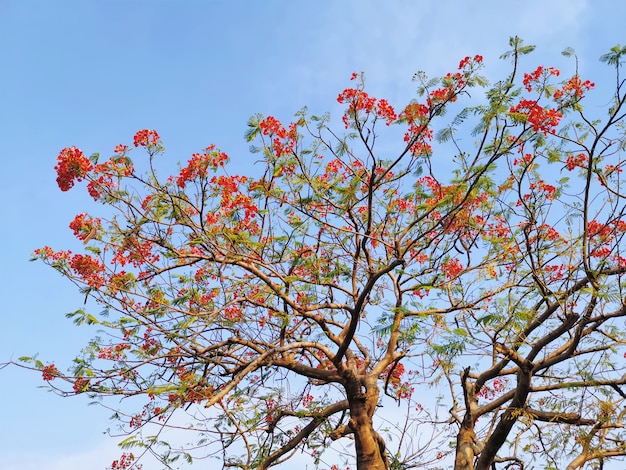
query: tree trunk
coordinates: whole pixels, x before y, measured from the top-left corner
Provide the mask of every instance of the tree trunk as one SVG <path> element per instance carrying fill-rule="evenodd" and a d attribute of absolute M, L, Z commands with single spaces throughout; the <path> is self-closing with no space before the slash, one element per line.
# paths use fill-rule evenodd
<path fill-rule="evenodd" d="M 477 399 L 475 386 L 469 379 L 470 368 L 466 367 L 461 374 L 461 381 L 463 388 L 464 400 L 466 408 L 465 414 L 457 437 L 457 441 L 454 470 L 473 470 L 474 466 L 474 460 L 479 450 L 476 445 L 475 424 L 475 415 L 477 407 Z"/>
<path fill-rule="evenodd" d="M 353 433 L 355 441 L 357 464 L 357 470 L 388 470 L 389 466 L 385 451 L 384 439 L 374 430 L 372 418 L 367 412 L 365 402 L 360 404 L 356 404 L 350 408 L 351 417 L 349 422 L 349 426 Z"/>
<path fill-rule="evenodd" d="M 474 461 L 476 448 L 475 447 L 475 434 L 473 428 L 467 426 L 463 423 L 457 437 L 457 441 L 454 470 L 472 470 Z"/>
<path fill-rule="evenodd" d="M 348 379 L 345 385 L 350 409 L 350 418 L 348 427 L 354 437 L 356 450 L 357 470 L 388 470 L 389 466 L 383 438 L 374 429 L 372 417 L 378 404 L 379 392 L 377 385 L 377 377 L 373 376 L 361 380 L 353 374 L 348 374 Z"/>

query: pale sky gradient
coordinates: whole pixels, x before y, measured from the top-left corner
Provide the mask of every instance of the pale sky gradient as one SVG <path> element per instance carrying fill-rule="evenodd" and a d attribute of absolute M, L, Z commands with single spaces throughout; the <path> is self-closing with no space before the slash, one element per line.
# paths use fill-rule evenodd
<path fill-rule="evenodd" d="M 75 249 L 79 247 L 67 226 L 76 214 L 95 207 L 81 191 L 59 192 L 53 169 L 60 148 L 75 145 L 88 154 L 98 151 L 108 156 L 117 143 L 131 143 L 135 130 L 155 128 L 162 136 L 171 165 L 214 142 L 229 154 L 237 171 L 244 172 L 253 159 L 243 138 L 247 118 L 256 111 L 286 119 L 305 104 L 314 112 L 337 111 L 336 95 L 348 85 L 351 72 L 365 70 L 369 93 L 399 106 L 414 97 L 413 73 L 421 69 L 432 75 L 453 70 L 464 55 L 483 54 L 488 76 L 498 79 L 509 69 L 497 56 L 508 49 L 508 36 L 517 35 L 538 48 L 525 64 L 528 70 L 540 64 L 572 67 L 559 53 L 571 45 L 579 55 L 581 76 L 597 81 L 599 90 L 608 70 L 596 59 L 617 43 L 625 44 L 626 2 L 594 0 L 485 0 L 472 2 L 464 0 L 330 0 L 326 1 L 272 0 L 143 0 L 0 0 L 0 159 L 4 181 L 0 189 L 4 212 L 0 243 L 2 258 L 0 293 L 5 302 L 0 333 L 0 361 L 36 353 L 60 366 L 68 363 L 95 331 L 74 327 L 63 314 L 81 307 L 83 298 L 50 268 L 28 261 L 31 252 L 42 245 Z M 87 405 L 87 399 L 61 399 L 36 387 L 43 384 L 39 375 L 16 369 L 0 370 L 0 395 L 4 407 L 0 437 L 0 459 L 3 470 L 104 469 L 120 452 L 113 441 L 101 433 L 110 426 L 108 410 Z M 146 460 L 143 470 L 156 470 L 160 467 Z"/>

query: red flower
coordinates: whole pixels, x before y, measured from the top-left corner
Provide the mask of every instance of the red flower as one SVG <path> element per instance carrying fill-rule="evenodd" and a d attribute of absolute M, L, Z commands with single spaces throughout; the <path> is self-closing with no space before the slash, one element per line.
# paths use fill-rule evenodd
<path fill-rule="evenodd" d="M 595 84 L 589 80 L 583 81 L 576 75 L 569 80 L 563 87 L 561 90 L 556 90 L 553 96 L 554 100 L 560 100 L 563 98 L 568 98 L 577 100 L 582 98 L 585 92 L 594 88 Z"/>
<path fill-rule="evenodd" d="M 337 100 L 338 103 L 342 104 L 346 103 L 348 107 L 342 119 L 347 129 L 349 125 L 349 119 L 355 119 L 359 111 L 363 111 L 367 114 L 373 111 L 377 102 L 376 98 L 371 97 L 361 89 L 348 88 L 338 95 Z"/>
<path fill-rule="evenodd" d="M 286 130 L 279 120 L 272 116 L 269 116 L 263 120 L 259 123 L 259 127 L 261 128 L 263 135 L 275 135 L 279 138 L 287 138 L 287 132 Z"/>
<path fill-rule="evenodd" d="M 387 100 L 383 99 L 379 99 L 377 104 L 378 112 L 378 116 L 386 120 L 386 124 L 389 125 L 396 121 L 397 117 L 394 108 L 389 104 Z"/>
<path fill-rule="evenodd" d="M 44 381 L 51 381 L 55 379 L 56 377 L 60 375 L 58 370 L 54 364 L 52 364 L 45 366 L 42 370 L 42 377 Z"/>
<path fill-rule="evenodd" d="M 559 124 L 562 114 L 554 109 L 543 108 L 535 100 L 521 100 L 520 103 L 510 108 L 510 113 L 525 114 L 527 121 L 535 132 L 539 131 L 544 133 L 544 135 L 548 133 L 554 133 L 554 128 Z"/>
<path fill-rule="evenodd" d="M 456 278 L 460 274 L 464 271 L 464 266 L 460 263 L 458 259 L 454 258 L 451 258 L 442 265 L 442 270 L 448 279 Z"/>
<path fill-rule="evenodd" d="M 114 152 L 116 154 L 122 154 L 126 153 L 127 149 L 128 149 L 127 145 L 120 144 L 115 147 Z"/>
<path fill-rule="evenodd" d="M 205 149 L 205 153 L 201 154 L 196 153 L 192 155 L 192 159 L 189 160 L 187 166 L 181 169 L 180 174 L 176 179 L 176 183 L 179 187 L 184 188 L 187 182 L 197 178 L 201 179 L 206 178 L 209 167 L 214 171 L 219 167 L 223 167 L 228 160 L 228 155 L 225 153 L 215 149 L 215 146 L 211 145 Z"/>
<path fill-rule="evenodd" d="M 471 58 L 468 56 L 465 57 L 465 58 L 461 60 L 459 64 L 458 69 L 462 69 L 463 68 L 470 62 Z"/>
<path fill-rule="evenodd" d="M 144 147 L 148 147 L 154 145 L 156 145 L 160 138 L 159 134 L 154 130 L 143 129 L 137 132 L 134 137 L 134 146 L 137 147 L 141 146 Z"/>
<path fill-rule="evenodd" d="M 88 387 L 90 383 L 89 379 L 83 378 L 77 378 L 73 385 L 73 389 L 76 393 L 80 393 L 85 392 Z"/>
<path fill-rule="evenodd" d="M 568 154 L 565 167 L 570 171 L 576 168 L 586 168 L 588 161 L 588 157 L 582 153 L 577 155 L 569 155 Z"/>
<path fill-rule="evenodd" d="M 533 87 L 533 83 L 540 83 L 540 79 L 546 79 L 550 75 L 555 76 L 559 76 L 560 71 L 552 67 L 544 68 L 543 66 L 539 66 L 536 70 L 530 73 L 524 73 L 523 84 L 527 91 L 532 91 Z"/>
<path fill-rule="evenodd" d="M 75 254 L 70 261 L 70 265 L 76 274 L 82 278 L 82 280 L 92 287 L 99 287 L 104 285 L 104 275 L 105 268 L 100 262 L 88 255 Z"/>
<path fill-rule="evenodd" d="M 110 470 L 124 470 L 132 468 L 136 468 L 139 470 L 141 470 L 142 466 L 135 463 L 136 459 L 132 453 L 127 454 L 123 453 L 119 459 L 112 462 Z"/>
<path fill-rule="evenodd" d="M 93 168 L 89 159 L 85 157 L 81 150 L 74 147 L 62 149 L 57 159 L 57 164 L 54 168 L 57 172 L 57 182 L 61 191 L 66 191 L 73 187 L 75 181 L 82 181 Z"/>
<path fill-rule="evenodd" d="M 460 61 L 458 68 L 460 70 L 464 68 L 469 65 L 471 65 L 472 59 L 471 57 L 467 56 Z M 483 56 L 479 55 L 475 55 L 473 59 L 473 63 L 480 64 L 483 60 Z"/>
<path fill-rule="evenodd" d="M 96 236 L 101 223 L 99 218 L 93 219 L 85 213 L 81 213 L 76 216 L 69 226 L 73 231 L 75 236 L 86 243 Z"/>

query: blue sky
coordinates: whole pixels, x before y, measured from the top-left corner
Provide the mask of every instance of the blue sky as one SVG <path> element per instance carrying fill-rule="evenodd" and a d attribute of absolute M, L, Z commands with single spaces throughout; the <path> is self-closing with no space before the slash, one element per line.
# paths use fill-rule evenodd
<path fill-rule="evenodd" d="M 76 145 L 87 154 L 99 151 L 108 156 L 117 143 L 131 143 L 134 132 L 145 127 L 158 130 L 167 148 L 167 162 L 187 161 L 191 154 L 213 142 L 227 152 L 238 171 L 245 173 L 254 160 L 243 138 L 247 118 L 256 111 L 286 119 L 305 104 L 314 112 L 337 111 L 335 99 L 354 71 L 365 71 L 369 92 L 399 106 L 414 97 L 413 73 L 423 69 L 431 76 L 452 70 L 465 55 L 483 54 L 488 76 L 498 79 L 509 69 L 497 57 L 507 49 L 508 36 L 518 35 L 539 48 L 526 62 L 528 70 L 540 64 L 572 67 L 559 54 L 566 46 L 573 46 L 581 58 L 581 75 L 596 81 L 601 91 L 607 68 L 596 60 L 614 44 L 626 42 L 623 30 L 626 2 L 587 0 L 522 0 L 469 2 L 461 0 L 381 1 L 369 0 L 300 1 L 82 0 L 0 0 L 0 162 L 4 181 L 0 187 L 4 210 L 0 244 L 2 259 L 0 294 L 4 302 L 0 335 L 0 362 L 38 352 L 42 359 L 66 365 L 94 332 L 74 327 L 63 315 L 81 306 L 83 300 L 69 284 L 43 265 L 27 262 L 36 247 L 79 248 L 67 225 L 77 213 L 97 209 L 79 190 L 61 194 L 56 185 L 53 167 L 60 148 Z M 84 399 L 61 399 L 39 388 L 41 376 L 16 369 L 3 369 L 0 374 L 4 426 L 0 427 L 0 457 L 7 470 L 103 468 L 120 454 L 113 440 L 101 434 L 110 424 L 108 410 L 87 406 Z M 159 468 L 146 461 L 144 470 Z"/>

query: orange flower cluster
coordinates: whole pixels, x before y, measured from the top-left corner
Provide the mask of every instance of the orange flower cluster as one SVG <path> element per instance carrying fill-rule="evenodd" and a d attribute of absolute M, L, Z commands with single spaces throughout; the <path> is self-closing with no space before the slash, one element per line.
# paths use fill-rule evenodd
<path fill-rule="evenodd" d="M 408 124 L 408 129 L 404 136 L 404 142 L 412 144 L 410 150 L 413 155 L 428 155 L 431 151 L 431 146 L 426 142 L 432 140 L 433 135 L 432 130 L 427 127 L 430 109 L 425 104 L 414 102 L 407 105 L 400 114 L 399 120 Z"/>
<path fill-rule="evenodd" d="M 51 247 L 45 245 L 45 247 L 34 250 L 34 256 L 38 257 L 44 260 L 61 261 L 65 261 L 69 260 L 72 253 L 70 250 L 64 251 L 59 251 L 55 252 Z"/>
<path fill-rule="evenodd" d="M 214 144 L 205 149 L 205 152 L 201 154 L 197 153 L 193 154 L 186 167 L 182 168 L 179 175 L 176 180 L 176 184 L 181 188 L 184 189 L 186 183 L 197 178 L 206 178 L 209 167 L 214 170 L 220 167 L 223 167 L 228 160 L 228 155 L 225 153 L 215 149 Z"/>
<path fill-rule="evenodd" d="M 273 142 L 272 140 L 274 154 L 279 157 L 292 152 L 295 147 L 298 135 L 297 134 L 297 129 L 298 123 L 291 123 L 288 129 L 285 128 L 279 120 L 272 116 L 268 116 L 259 123 L 262 134 L 273 137 Z"/>
<path fill-rule="evenodd" d="M 87 157 L 85 157 L 81 150 L 75 147 L 62 149 L 57 159 L 57 164 L 54 168 L 58 175 L 56 180 L 59 187 L 62 191 L 67 191 L 73 187 L 75 181 L 82 181 L 93 168 L 92 164 Z"/>
<path fill-rule="evenodd" d="M 530 73 L 524 73 L 523 84 L 527 91 L 532 91 L 533 87 L 533 83 L 539 83 L 541 78 L 545 80 L 550 76 L 559 76 L 561 72 L 557 69 L 550 67 L 544 68 L 543 66 L 539 66 L 536 70 Z"/>
<path fill-rule="evenodd" d="M 581 153 L 576 155 L 568 155 L 566 161 L 566 168 L 570 171 L 576 168 L 586 168 L 588 161 L 587 155 Z"/>
<path fill-rule="evenodd" d="M 457 258 L 451 258 L 442 264 L 441 268 L 445 275 L 447 279 L 452 279 L 458 277 L 458 275 L 462 273 L 464 269 L 464 267 Z"/>
<path fill-rule="evenodd" d="M 73 230 L 74 235 L 79 239 L 86 243 L 96 235 L 99 228 L 100 228 L 101 222 L 99 218 L 92 218 L 85 213 L 81 213 L 76 216 L 73 221 L 69 224 L 69 228 Z"/>
<path fill-rule="evenodd" d="M 537 182 L 533 182 L 529 185 L 529 189 L 532 190 L 535 195 L 539 192 L 541 192 L 545 194 L 547 200 L 554 200 L 556 197 L 557 191 L 555 186 L 548 184 L 542 180 L 538 180 Z M 531 194 L 525 194 L 523 198 L 527 200 L 531 198 Z"/>
<path fill-rule="evenodd" d="M 252 197 L 239 190 L 239 184 L 244 184 L 249 180 L 244 176 L 222 176 L 212 177 L 211 182 L 221 195 L 219 215 L 236 218 L 238 221 L 236 228 L 237 232 L 243 230 L 252 233 L 256 232 L 257 227 L 253 220 L 257 215 L 259 209 Z M 212 224 L 216 223 L 219 219 L 218 214 L 211 215 L 207 214 L 207 223 Z"/>
<path fill-rule="evenodd" d="M 154 130 L 143 129 L 137 132 L 134 137 L 134 146 L 137 147 L 141 146 L 146 147 L 152 146 L 157 144 L 160 139 L 159 134 Z"/>
<path fill-rule="evenodd" d="M 106 283 L 104 275 L 105 268 L 100 262 L 88 255 L 75 254 L 70 261 L 70 266 L 77 275 L 81 277 L 83 281 L 91 287 L 101 287 Z"/>
<path fill-rule="evenodd" d="M 87 186 L 87 191 L 97 202 L 103 194 L 107 194 L 117 189 L 119 178 L 131 176 L 134 171 L 134 167 L 132 161 L 124 155 L 111 157 L 107 162 L 96 165 L 93 170 L 93 176 Z"/>
<path fill-rule="evenodd" d="M 483 56 L 481 55 L 476 55 L 472 58 L 468 56 L 461 60 L 459 64 L 458 69 L 461 70 L 467 67 L 468 66 L 481 64 L 483 60 Z"/>
<path fill-rule="evenodd" d="M 376 117 L 384 119 L 387 125 L 390 125 L 398 119 L 394 108 L 390 105 L 386 99 L 378 99 L 369 96 L 366 92 L 359 88 L 347 88 L 337 96 L 337 102 L 341 104 L 348 103 L 348 108 L 342 119 L 346 128 L 349 126 L 349 118 L 355 119 L 359 111 L 363 111 L 367 114 L 374 113 Z"/>
<path fill-rule="evenodd" d="M 582 81 L 579 76 L 576 75 L 569 80 L 563 87 L 561 90 L 556 90 L 553 96 L 554 100 L 561 100 L 565 98 L 581 99 L 586 91 L 590 90 L 596 85 L 589 80 Z"/>
<path fill-rule="evenodd" d="M 517 113 L 526 115 L 527 121 L 531 126 L 534 132 L 543 132 L 545 136 L 548 133 L 554 133 L 554 129 L 559 123 L 563 115 L 556 110 L 541 107 L 535 100 L 521 100 L 518 104 L 510 108 L 510 113 Z"/>
<path fill-rule="evenodd" d="M 281 139 L 287 137 L 287 132 L 286 130 L 279 120 L 272 116 L 268 116 L 259 123 L 259 127 L 261 128 L 263 135 L 274 135 Z"/>

